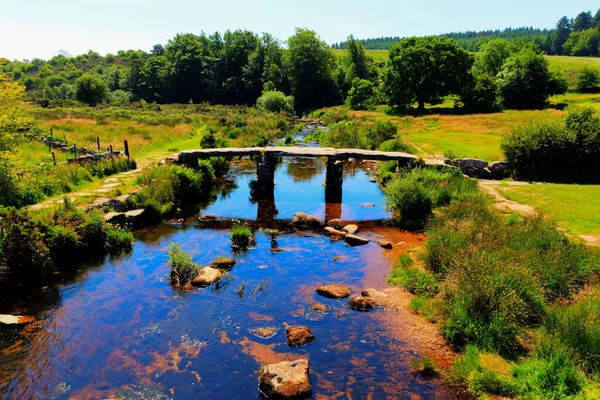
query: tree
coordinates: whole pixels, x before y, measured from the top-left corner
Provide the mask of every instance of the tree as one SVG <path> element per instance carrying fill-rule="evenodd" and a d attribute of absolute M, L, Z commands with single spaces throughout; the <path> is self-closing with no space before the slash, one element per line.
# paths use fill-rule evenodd
<path fill-rule="evenodd" d="M 346 42 L 346 47 L 351 69 L 351 81 L 355 78 L 366 80 L 373 80 L 377 77 L 373 60 L 366 56 L 365 49 L 361 42 L 357 40 L 350 34 Z"/>
<path fill-rule="evenodd" d="M 583 31 L 589 29 L 593 27 L 593 19 L 592 15 L 590 11 L 586 11 L 588 12 L 583 12 L 579 13 L 573 22 L 572 27 L 573 27 L 573 31 L 577 32 L 578 31 Z"/>
<path fill-rule="evenodd" d="M 385 93 L 389 100 L 389 104 L 394 108 L 405 109 L 409 107 L 416 101 L 420 112 L 424 110 L 425 104 L 436 100 L 443 96 L 461 93 L 463 86 L 471 79 L 470 72 L 474 62 L 473 56 L 459 46 L 454 39 L 443 37 L 420 37 L 405 39 L 394 45 L 390 51 L 388 62 L 383 72 L 383 80 Z"/>
<path fill-rule="evenodd" d="M 287 70 L 291 88 L 291 92 L 295 99 L 295 107 L 297 111 L 302 112 L 308 109 L 317 108 L 334 104 L 339 100 L 339 95 L 333 79 L 333 72 L 335 64 L 334 56 L 329 46 L 313 31 L 297 28 L 295 34 L 288 39 L 288 50 L 285 54 L 285 66 Z"/>
<path fill-rule="evenodd" d="M 102 102 L 105 98 L 108 91 L 108 87 L 105 81 L 100 77 L 94 74 L 87 73 L 79 77 L 75 82 L 75 90 L 77 99 L 93 107 Z"/>
<path fill-rule="evenodd" d="M 375 88 L 373 83 L 368 80 L 358 78 L 354 78 L 352 82 L 352 86 L 348 93 L 346 101 L 350 108 L 354 110 L 359 110 L 366 109 L 374 105 Z"/>
<path fill-rule="evenodd" d="M 590 67 L 584 66 L 578 73 L 576 79 L 576 88 L 578 92 L 583 93 L 596 93 L 600 91 L 600 71 Z"/>
<path fill-rule="evenodd" d="M 503 100 L 503 104 L 506 108 L 521 109 L 534 109 L 544 107 L 548 98 L 552 95 L 565 93 L 567 88 L 567 83 L 561 76 L 551 73 L 548 68 L 548 60 L 542 55 L 528 48 L 526 48 L 521 51 L 511 56 L 505 63 L 497 78 L 499 90 Z"/>
<path fill-rule="evenodd" d="M 595 28 L 600 30 L 600 9 L 598 9 L 598 10 L 594 16 L 592 23 Z"/>
<path fill-rule="evenodd" d="M 598 56 L 600 43 L 600 32 L 595 29 L 588 29 L 588 30 L 572 32 L 569 38 L 564 45 L 564 54 L 574 56 Z"/>
<path fill-rule="evenodd" d="M 498 111 L 501 108 L 497 93 L 498 89 L 495 78 L 486 74 L 475 74 L 472 82 L 466 86 L 464 91 L 461 95 L 461 100 L 464 111 L 475 113 L 486 113 Z"/>
<path fill-rule="evenodd" d="M 482 73 L 491 76 L 496 76 L 501 69 L 504 63 L 514 50 L 514 47 L 506 41 L 501 39 L 493 39 L 483 43 L 480 48 L 475 60 L 474 68 L 478 73 Z"/>
<path fill-rule="evenodd" d="M 571 25 L 569 19 L 564 15 L 557 23 L 556 28 L 552 35 L 551 42 L 551 47 L 554 54 L 559 55 L 563 55 L 563 45 L 568 39 L 572 31 Z"/>

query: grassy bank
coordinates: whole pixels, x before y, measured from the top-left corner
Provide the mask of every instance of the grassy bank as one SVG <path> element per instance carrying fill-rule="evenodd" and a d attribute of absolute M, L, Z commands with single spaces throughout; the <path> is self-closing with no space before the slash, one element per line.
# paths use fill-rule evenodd
<path fill-rule="evenodd" d="M 411 260 L 401 259 L 398 268 L 391 273 L 390 281 L 404 286 L 416 296 L 412 302 L 413 309 L 438 322 L 445 337 L 460 349 L 463 354 L 446 376 L 474 396 L 495 395 L 522 398 L 564 398 L 570 396 L 585 398 L 598 394 L 597 365 L 593 361 L 600 357 L 600 346 L 595 338 L 595 311 L 600 303 L 589 287 L 596 281 L 600 259 L 597 252 L 572 242 L 544 217 L 501 216 L 493 207 L 489 199 L 475 187 L 465 187 L 457 182 L 463 177 L 437 173 L 437 184 L 427 184 L 430 198 L 444 197 L 449 199 L 446 206 L 421 217 L 427 221 L 428 239 L 421 259 Z M 388 199 L 412 189 L 397 182 L 410 180 L 431 181 L 432 172 L 415 171 L 401 175 L 388 185 Z"/>

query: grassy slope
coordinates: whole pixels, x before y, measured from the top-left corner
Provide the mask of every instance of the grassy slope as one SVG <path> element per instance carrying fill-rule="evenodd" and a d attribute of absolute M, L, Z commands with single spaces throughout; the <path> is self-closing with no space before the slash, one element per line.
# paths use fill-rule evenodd
<path fill-rule="evenodd" d="M 589 235 L 600 236 L 600 193 L 600 185 L 576 185 L 554 184 L 546 184 L 542 185 L 508 186 L 499 188 L 499 192 L 508 199 L 533 206 L 542 212 L 551 216 L 558 224 L 567 229 L 569 233 L 576 235 Z"/>

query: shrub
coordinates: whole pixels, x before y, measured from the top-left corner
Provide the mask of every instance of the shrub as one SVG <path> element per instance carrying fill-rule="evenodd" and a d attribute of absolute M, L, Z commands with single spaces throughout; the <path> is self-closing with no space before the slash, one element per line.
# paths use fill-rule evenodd
<path fill-rule="evenodd" d="M 475 113 L 489 113 L 498 111 L 501 107 L 497 92 L 498 92 L 498 87 L 495 78 L 484 74 L 479 74 L 474 76 L 473 82 L 467 86 L 465 90 L 461 95 L 462 106 L 465 111 Z"/>
<path fill-rule="evenodd" d="M 168 263 L 172 269 L 171 276 L 171 283 L 176 286 L 184 287 L 189 285 L 199 271 L 198 265 L 192 262 L 192 256 L 181 249 L 179 245 L 172 243 L 168 255 L 169 256 Z"/>
<path fill-rule="evenodd" d="M 252 236 L 252 232 L 249 226 L 242 224 L 235 220 L 230 233 L 230 238 L 232 247 L 243 249 L 247 248 L 250 244 Z"/>
<path fill-rule="evenodd" d="M 576 79 L 576 88 L 577 92 L 582 93 L 596 93 L 600 91 L 600 71 L 590 67 L 584 66 L 578 71 Z"/>
<path fill-rule="evenodd" d="M 106 247 L 109 253 L 115 253 L 119 252 L 123 250 L 131 249 L 134 239 L 132 233 L 126 230 L 120 228 L 112 227 L 108 227 L 106 234 Z"/>
<path fill-rule="evenodd" d="M 279 113 L 280 112 L 286 112 L 294 115 L 294 98 L 291 96 L 287 96 L 283 93 L 278 91 L 267 91 L 262 94 L 262 96 L 257 99 L 257 107 L 273 112 Z"/>
<path fill-rule="evenodd" d="M 600 171 L 597 166 L 600 158 L 600 120 L 591 109 L 571 109 L 563 122 L 553 121 L 531 122 L 517 127 L 502 143 L 502 149 L 514 177 L 520 179 L 566 182 L 592 182 L 597 183 L 600 179 Z"/>

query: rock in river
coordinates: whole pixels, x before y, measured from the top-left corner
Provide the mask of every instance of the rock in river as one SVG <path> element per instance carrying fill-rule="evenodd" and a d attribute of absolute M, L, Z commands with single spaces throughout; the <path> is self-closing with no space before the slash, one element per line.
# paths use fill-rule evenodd
<path fill-rule="evenodd" d="M 345 226 L 344 226 L 343 230 L 348 233 L 351 234 L 355 234 L 358 230 L 359 229 L 357 225 L 353 224 L 349 224 Z"/>
<path fill-rule="evenodd" d="M 206 267 L 201 269 L 199 273 L 192 281 L 193 285 L 202 287 L 211 285 L 220 279 L 221 279 L 224 274 L 224 272 L 218 269 L 210 267 Z"/>
<path fill-rule="evenodd" d="M 258 337 L 264 339 L 268 339 L 273 337 L 278 332 L 277 328 L 273 327 L 263 327 L 259 328 L 251 329 L 249 332 Z"/>
<path fill-rule="evenodd" d="M 379 246 L 380 246 L 385 249 L 392 249 L 393 247 L 392 243 L 388 241 L 384 240 L 379 240 L 378 242 Z"/>
<path fill-rule="evenodd" d="M 303 399 L 310 398 L 312 393 L 309 377 L 309 369 L 308 360 L 304 359 L 300 359 L 292 362 L 283 362 L 276 364 L 263 365 L 260 370 L 259 383 L 259 389 L 266 399 Z"/>
<path fill-rule="evenodd" d="M 362 295 L 360 296 L 356 296 L 351 298 L 348 304 L 351 308 L 360 311 L 368 311 L 372 310 L 375 306 L 375 302 L 372 298 L 363 296 Z"/>
<path fill-rule="evenodd" d="M 316 302 L 318 303 L 313 303 L 309 308 L 309 310 L 320 312 L 324 314 L 326 314 L 330 312 L 330 308 L 326 305 L 321 303 Z"/>
<path fill-rule="evenodd" d="M 313 343 L 316 339 L 312 334 L 309 328 L 305 326 L 288 326 L 286 329 L 288 343 L 290 347 L 298 347 L 306 345 Z"/>
<path fill-rule="evenodd" d="M 364 238 L 353 234 L 349 234 L 345 236 L 345 242 L 350 245 L 352 246 L 356 246 L 365 245 L 369 243 L 369 239 Z"/>
<path fill-rule="evenodd" d="M 209 265 L 213 268 L 225 270 L 231 270 L 235 265 L 235 260 L 231 258 L 227 257 L 219 256 Z"/>
<path fill-rule="evenodd" d="M 342 229 L 344 226 L 343 221 L 342 223 L 341 219 L 335 218 L 337 219 L 332 219 L 327 222 L 327 225 L 334 228 L 338 229 Z"/>
<path fill-rule="evenodd" d="M 328 236 L 332 236 L 345 237 L 347 233 L 343 231 L 338 230 L 330 226 L 328 226 L 324 228 L 324 234 Z"/>
<path fill-rule="evenodd" d="M 349 296 L 352 292 L 349 287 L 338 284 L 331 284 L 329 285 L 324 285 L 317 288 L 316 292 L 320 295 L 331 298 L 345 298 Z"/>
<path fill-rule="evenodd" d="M 299 227 L 306 227 L 310 228 L 317 227 L 321 226 L 321 221 L 314 217 L 308 214 L 300 212 L 296 212 L 292 220 L 292 225 Z"/>

